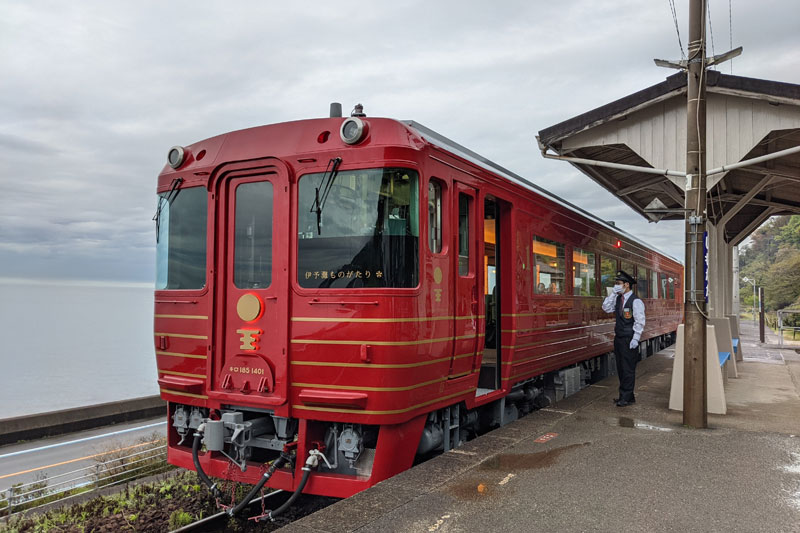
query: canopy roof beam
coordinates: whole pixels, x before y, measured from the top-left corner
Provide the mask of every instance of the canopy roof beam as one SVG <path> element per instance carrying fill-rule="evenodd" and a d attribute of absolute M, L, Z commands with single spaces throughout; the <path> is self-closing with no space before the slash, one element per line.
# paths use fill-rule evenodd
<path fill-rule="evenodd" d="M 737 213 L 744 207 L 766 186 L 775 178 L 773 176 L 768 174 L 758 182 L 759 183 L 746 194 L 740 198 L 736 204 L 732 208 L 727 211 L 719 221 L 718 224 L 724 226 Z"/>
<path fill-rule="evenodd" d="M 639 181 L 635 184 L 618 190 L 617 194 L 621 196 L 625 196 L 634 193 L 652 186 L 653 185 L 662 183 L 664 180 L 664 176 L 654 176 Z"/>
<path fill-rule="evenodd" d="M 729 244 L 733 246 L 737 245 L 748 236 L 772 215 L 778 211 L 778 208 L 771 207 L 767 207 L 763 212 L 754 219 L 742 230 L 731 239 L 729 240 Z"/>

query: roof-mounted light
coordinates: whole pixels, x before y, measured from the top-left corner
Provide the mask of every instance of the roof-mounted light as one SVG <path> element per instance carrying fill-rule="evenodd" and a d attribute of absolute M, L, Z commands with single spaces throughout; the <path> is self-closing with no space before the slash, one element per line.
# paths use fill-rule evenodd
<path fill-rule="evenodd" d="M 181 166 L 185 159 L 185 151 L 183 147 L 179 146 L 174 146 L 169 150 L 168 155 L 168 163 L 173 169 L 177 169 Z"/>
<path fill-rule="evenodd" d="M 362 141 L 366 134 L 367 126 L 364 121 L 357 117 L 350 117 L 343 122 L 340 129 L 340 136 L 343 142 L 352 145 Z"/>

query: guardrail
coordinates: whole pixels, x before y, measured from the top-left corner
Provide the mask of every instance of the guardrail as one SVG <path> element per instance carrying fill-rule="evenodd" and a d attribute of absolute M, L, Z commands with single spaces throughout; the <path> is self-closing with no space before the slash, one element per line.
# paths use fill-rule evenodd
<path fill-rule="evenodd" d="M 779 343 L 782 347 L 784 340 L 784 331 L 792 331 L 792 338 L 795 339 L 795 336 L 800 327 L 794 326 L 788 326 L 784 324 L 786 318 L 790 316 L 795 316 L 800 315 L 800 309 L 783 309 L 778 311 L 777 312 L 777 322 L 779 339 Z M 796 318 L 794 322 L 796 323 Z"/>
<path fill-rule="evenodd" d="M 93 465 L 49 477 L 45 475 L 32 482 L 16 484 L 0 494 L 0 516 L 7 516 L 37 508 L 47 504 L 61 502 L 80 494 L 93 492 L 108 487 L 164 472 L 176 468 L 166 462 L 167 447 L 162 438 L 154 442 L 143 443 L 144 448 L 126 455 L 116 455 L 113 450 L 102 456 Z"/>

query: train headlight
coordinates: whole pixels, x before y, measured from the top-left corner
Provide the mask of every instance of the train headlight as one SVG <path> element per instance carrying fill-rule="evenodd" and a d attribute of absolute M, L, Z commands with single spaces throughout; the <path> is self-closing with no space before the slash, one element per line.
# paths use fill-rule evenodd
<path fill-rule="evenodd" d="M 343 122 L 340 129 L 340 135 L 343 142 L 350 145 L 358 143 L 364 138 L 366 130 L 366 125 L 364 121 L 357 117 L 350 117 Z"/>
<path fill-rule="evenodd" d="M 185 156 L 185 151 L 183 147 L 179 146 L 174 146 L 169 150 L 168 155 L 168 163 L 173 169 L 177 169 L 184 162 Z"/>

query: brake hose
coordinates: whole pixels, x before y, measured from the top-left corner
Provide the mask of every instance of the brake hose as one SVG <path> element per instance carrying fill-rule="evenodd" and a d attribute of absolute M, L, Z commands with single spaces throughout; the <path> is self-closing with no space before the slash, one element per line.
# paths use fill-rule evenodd
<path fill-rule="evenodd" d="M 319 464 L 321 458 L 330 470 L 331 466 L 326 457 L 319 449 L 313 449 L 309 451 L 309 456 L 303 468 L 303 475 L 297 488 L 288 500 L 276 510 L 268 512 L 265 516 L 261 517 L 261 520 L 269 519 L 274 521 L 274 517 L 288 509 L 301 493 L 307 483 L 313 468 L 316 468 Z"/>
<path fill-rule="evenodd" d="M 200 428 L 197 429 L 199 430 L 195 433 L 192 448 L 192 456 L 194 465 L 198 475 L 203 483 L 206 485 L 214 497 L 217 498 L 221 496 L 221 493 L 217 487 L 205 473 L 200 463 L 198 455 L 199 452 L 202 435 Z"/>
<path fill-rule="evenodd" d="M 282 452 L 278 459 L 275 460 L 264 474 L 259 481 L 243 499 L 234 507 L 227 511 L 230 516 L 232 516 L 238 513 L 248 505 L 249 503 L 263 487 L 277 469 L 280 468 L 289 461 L 291 457 L 287 453 Z"/>
<path fill-rule="evenodd" d="M 303 475 L 297 488 L 291 496 L 285 503 L 275 510 L 269 512 L 264 519 L 274 520 L 275 517 L 285 511 L 297 498 L 301 493 L 305 486 L 311 473 L 311 470 L 309 466 L 305 466 L 301 469 L 303 470 Z"/>

